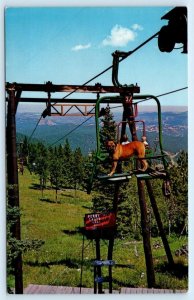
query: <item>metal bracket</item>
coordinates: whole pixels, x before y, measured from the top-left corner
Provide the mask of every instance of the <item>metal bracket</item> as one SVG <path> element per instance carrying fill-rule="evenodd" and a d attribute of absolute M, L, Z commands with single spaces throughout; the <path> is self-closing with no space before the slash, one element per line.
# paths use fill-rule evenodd
<path fill-rule="evenodd" d="M 113 59 L 113 63 L 112 66 L 113 64 L 112 73 L 112 82 L 114 86 L 119 87 L 127 87 L 131 86 L 130 87 L 134 86 L 133 84 L 129 85 L 123 85 L 119 82 L 118 77 L 119 66 L 119 62 L 121 61 L 129 55 L 129 52 L 125 52 L 116 50 L 113 54 L 112 52 Z"/>

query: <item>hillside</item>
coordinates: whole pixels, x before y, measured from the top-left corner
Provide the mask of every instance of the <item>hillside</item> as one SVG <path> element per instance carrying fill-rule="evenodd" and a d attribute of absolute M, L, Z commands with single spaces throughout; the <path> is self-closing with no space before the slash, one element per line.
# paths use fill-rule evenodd
<path fill-rule="evenodd" d="M 79 286 L 81 278 L 81 268 L 83 268 L 82 287 L 93 287 L 93 273 L 92 262 L 95 256 L 94 244 L 86 240 L 83 255 L 83 260 L 82 262 L 83 238 L 78 229 L 84 225 L 84 215 L 89 212 L 92 205 L 92 198 L 83 191 L 76 191 L 69 189 L 60 189 L 57 203 L 55 199 L 55 191 L 49 185 L 42 196 L 38 176 L 31 174 L 26 168 L 23 175 L 19 174 L 20 187 L 20 200 L 22 212 L 21 219 L 22 239 L 42 240 L 45 244 L 38 250 L 30 250 L 24 253 L 23 258 L 23 272 L 24 288 L 30 284 L 37 284 L 55 286 Z M 114 259 L 117 265 L 113 271 L 113 284 L 114 288 L 119 290 L 122 286 L 135 287 L 146 287 L 146 282 L 145 265 L 143 245 L 142 239 L 138 240 L 133 240 L 130 236 L 125 239 L 115 239 L 114 254 Z M 156 279 L 159 288 L 174 289 L 187 289 L 187 277 L 186 273 L 187 257 L 182 257 L 181 260 L 185 264 L 182 275 L 177 276 L 165 270 L 166 259 L 164 247 L 161 246 L 161 238 L 152 238 L 153 255 L 156 268 Z M 173 254 L 187 241 L 185 236 L 179 236 L 179 239 L 173 237 L 169 238 L 170 247 Z M 107 245 L 105 242 L 101 244 L 101 253 L 103 259 L 107 254 Z M 180 269 L 180 258 L 174 256 L 179 265 Z M 158 248 L 153 245 L 160 245 Z M 105 274 L 107 270 L 102 270 Z"/>

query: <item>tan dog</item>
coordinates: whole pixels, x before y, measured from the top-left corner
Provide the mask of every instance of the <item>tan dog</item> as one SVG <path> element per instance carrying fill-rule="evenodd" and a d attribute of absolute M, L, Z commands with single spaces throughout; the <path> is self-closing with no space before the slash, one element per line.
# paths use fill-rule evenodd
<path fill-rule="evenodd" d="M 145 156 L 145 146 L 143 142 L 137 141 L 133 141 L 129 143 L 124 145 L 120 144 L 115 144 L 115 142 L 111 140 L 106 142 L 106 147 L 108 151 L 112 157 L 113 160 L 111 172 L 107 175 L 110 176 L 112 176 L 115 172 L 117 166 L 118 160 L 126 159 L 134 155 L 137 155 L 138 158 L 144 158 Z M 144 171 L 148 168 L 148 164 L 146 160 L 145 159 L 141 159 L 141 161 L 143 168 L 138 170 Z"/>

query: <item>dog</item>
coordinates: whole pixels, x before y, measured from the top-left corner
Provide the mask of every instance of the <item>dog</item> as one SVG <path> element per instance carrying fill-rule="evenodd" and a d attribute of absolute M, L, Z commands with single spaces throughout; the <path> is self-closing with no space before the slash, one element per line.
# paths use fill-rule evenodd
<path fill-rule="evenodd" d="M 137 155 L 138 158 L 141 158 L 141 161 L 142 165 L 142 169 L 139 169 L 139 171 L 146 171 L 147 167 L 148 169 L 148 164 L 146 160 L 142 158 L 145 158 L 145 146 L 143 142 L 138 141 L 134 141 L 130 142 L 127 144 L 123 145 L 118 143 L 117 145 L 113 140 L 108 140 L 110 141 L 106 141 L 106 148 L 110 155 L 113 161 L 112 163 L 112 167 L 111 171 L 108 175 L 108 176 L 112 176 L 115 172 L 117 165 L 118 161 L 124 159 L 126 159 L 134 155 Z"/>

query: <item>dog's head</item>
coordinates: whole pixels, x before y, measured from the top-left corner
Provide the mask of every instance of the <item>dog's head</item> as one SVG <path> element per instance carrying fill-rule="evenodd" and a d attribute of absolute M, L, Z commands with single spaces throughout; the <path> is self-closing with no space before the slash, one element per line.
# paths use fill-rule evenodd
<path fill-rule="evenodd" d="M 105 144 L 106 146 L 107 151 L 110 153 L 114 153 L 115 149 L 116 149 L 116 145 L 114 141 L 112 140 L 107 140 Z"/>

